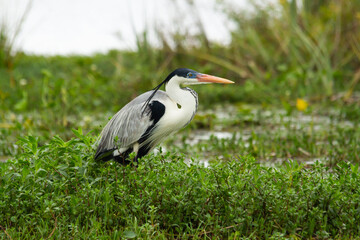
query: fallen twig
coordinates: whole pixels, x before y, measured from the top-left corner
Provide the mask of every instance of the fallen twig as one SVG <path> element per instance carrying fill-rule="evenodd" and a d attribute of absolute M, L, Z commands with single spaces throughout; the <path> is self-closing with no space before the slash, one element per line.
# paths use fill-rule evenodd
<path fill-rule="evenodd" d="M 53 230 L 52 231 L 48 237 L 47 239 L 50 239 L 54 233 L 57 227 L 57 219 L 53 213 L 52 214 L 52 215 L 55 221 Z"/>
<path fill-rule="evenodd" d="M 5 233 L 9 239 L 13 239 L 12 238 L 7 232 L 4 227 L 0 225 L 0 227 Z"/>

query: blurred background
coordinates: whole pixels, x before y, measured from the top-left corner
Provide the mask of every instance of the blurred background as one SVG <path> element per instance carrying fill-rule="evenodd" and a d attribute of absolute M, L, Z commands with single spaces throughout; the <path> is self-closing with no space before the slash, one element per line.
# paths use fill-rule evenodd
<path fill-rule="evenodd" d="M 112 0 L 103 1 L 95 0 L 61 1 L 51 0 L 47 1 L 37 0 L 20 0 L 8 1 L 2 0 L 1 14 L 3 23 L 8 27 L 8 35 L 13 38 L 17 34 L 16 38 L 13 44 L 16 49 L 27 53 L 51 55 L 58 54 L 91 54 L 99 52 L 103 53 L 112 49 L 136 49 L 136 34 L 147 31 L 149 40 L 152 45 L 159 46 L 160 42 L 156 35 L 156 29 L 169 33 L 177 32 L 181 28 L 183 32 L 188 32 L 194 34 L 198 32 L 200 27 L 204 30 L 209 40 L 224 43 L 230 43 L 230 29 L 235 27 L 217 5 L 216 1 L 180 1 L 158 0 L 151 2 L 143 0 L 126 1 Z M 232 1 L 231 3 L 238 8 L 251 10 L 251 5 L 245 1 Z M 199 22 L 203 26 L 198 26 Z"/>
<path fill-rule="evenodd" d="M 32 134 L 43 144 L 56 134 L 66 139 L 73 137 L 72 128 L 80 128 L 98 134 L 103 124 L 126 103 L 136 96 L 154 87 L 173 70 L 179 67 L 187 67 L 198 71 L 228 78 L 236 82 L 235 86 L 208 86 L 194 87 L 200 97 L 200 112 L 191 128 L 210 128 L 224 122 L 218 114 L 221 107 L 223 116 L 233 115 L 222 130 L 227 129 L 231 136 L 240 129 L 247 129 L 248 133 L 240 132 L 243 141 L 250 141 L 241 149 L 241 154 L 250 154 L 266 159 L 273 157 L 334 157 L 344 159 L 359 160 L 359 144 L 360 94 L 359 90 L 360 70 L 360 1 L 336 0 L 270 0 L 266 1 L 224 0 L 211 1 L 199 0 L 170 1 L 166 0 L 147 1 L 81 0 L 74 1 L 36 0 L 0 0 L 0 155 L 10 156 L 18 152 L 16 142 L 17 137 Z M 333 141 L 320 149 L 314 146 L 338 135 L 337 123 L 343 123 L 348 126 L 341 138 L 345 144 L 354 148 L 330 154 Z M 307 126 L 311 123 L 319 132 L 289 124 L 289 135 L 283 135 L 286 116 Z M 278 149 L 270 144 L 275 139 L 287 148 Z M 253 144 L 262 140 L 265 144 L 263 150 Z M 257 126 L 262 126 L 266 131 L 255 132 Z M 310 141 L 315 144 L 307 148 L 303 145 Z M 294 142 L 299 136 L 303 136 L 303 142 Z M 329 127 L 335 125 L 333 134 L 328 132 Z"/>

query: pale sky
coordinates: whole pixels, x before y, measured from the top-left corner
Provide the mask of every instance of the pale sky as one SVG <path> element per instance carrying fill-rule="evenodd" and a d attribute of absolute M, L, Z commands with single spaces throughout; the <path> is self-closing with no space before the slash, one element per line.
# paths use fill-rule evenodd
<path fill-rule="evenodd" d="M 32 2 L 30 9 L 16 41 L 15 47 L 29 53 L 53 55 L 57 54 L 90 54 L 96 52 L 105 52 L 110 49 L 135 49 L 135 32 L 140 33 L 146 28 L 151 29 L 156 25 L 166 32 L 175 32 L 179 26 L 185 31 L 192 33 L 197 31 L 196 22 L 198 15 L 203 22 L 207 35 L 211 40 L 226 43 L 230 40 L 229 31 L 233 26 L 216 5 L 216 0 L 196 0 L 194 9 L 189 8 L 186 1 L 155 0 L 59 0 L 0 0 L 0 22 L 4 23 L 9 27 L 10 31 L 14 31 L 29 2 Z M 246 0 L 229 0 L 237 3 L 236 7 L 246 7 Z M 150 41 L 155 42 L 154 37 L 150 35 Z"/>

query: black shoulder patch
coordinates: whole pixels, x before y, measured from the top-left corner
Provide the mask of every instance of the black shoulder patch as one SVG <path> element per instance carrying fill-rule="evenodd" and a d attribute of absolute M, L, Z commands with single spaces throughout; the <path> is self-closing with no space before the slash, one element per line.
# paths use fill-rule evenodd
<path fill-rule="evenodd" d="M 147 128 L 147 129 L 143 135 L 141 137 L 138 142 L 139 143 L 141 144 L 143 142 L 147 139 L 148 139 L 152 132 L 154 128 L 157 123 L 165 113 L 165 105 L 158 101 L 153 101 L 149 104 L 150 112 L 150 120 L 153 120 L 153 124 Z M 146 146 L 139 150 L 142 153 L 139 155 L 146 155 L 150 148 L 152 147 L 147 145 L 148 146 Z"/>
<path fill-rule="evenodd" d="M 151 114 L 150 119 L 153 120 L 153 124 L 147 128 L 146 132 L 143 134 L 139 141 L 139 143 L 146 141 L 146 140 L 152 133 L 156 124 L 161 118 L 164 114 L 165 112 L 165 108 L 164 104 L 163 104 L 158 101 L 154 101 L 149 104 L 149 106 Z M 140 158 L 146 155 L 150 150 L 153 146 L 152 147 L 151 143 L 146 143 L 145 145 L 140 148 L 138 152 L 137 157 Z"/>
<path fill-rule="evenodd" d="M 158 101 L 152 101 L 149 105 L 149 107 L 151 111 L 151 120 L 155 121 L 154 122 L 153 125 L 155 125 L 160 119 L 164 114 L 165 112 L 165 108 L 164 104 L 163 104 Z"/>

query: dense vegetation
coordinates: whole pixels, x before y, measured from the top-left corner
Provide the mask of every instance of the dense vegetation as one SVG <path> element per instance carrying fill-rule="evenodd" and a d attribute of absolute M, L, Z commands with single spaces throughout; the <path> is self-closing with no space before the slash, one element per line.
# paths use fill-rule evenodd
<path fill-rule="evenodd" d="M 197 164 L 184 162 L 184 157 L 177 154 L 169 154 L 145 157 L 136 168 L 132 166 L 122 167 L 111 163 L 98 165 L 92 159 L 92 136 L 82 136 L 81 131 L 74 131 L 77 137 L 67 142 L 55 136 L 47 145 L 39 147 L 36 139 L 32 137 L 21 138 L 21 144 L 25 151 L 14 160 L 0 167 L 2 199 L 0 203 L 0 217 L 7 227 L 7 234 L 15 239 L 40 238 L 86 239 L 152 238 L 172 239 L 203 238 L 238 238 L 242 236 L 263 239 L 271 236 L 277 239 L 285 236 L 293 238 L 304 238 L 351 237 L 360 235 L 359 220 L 360 175 L 358 166 L 342 163 L 330 171 L 323 165 L 317 164 L 309 170 L 291 160 L 284 168 L 264 167 L 256 163 L 253 157 L 237 157 L 230 161 L 220 161 L 207 167 Z"/>
<path fill-rule="evenodd" d="M 35 56 L 22 53 L 11 54 L 11 41 L 6 34 L 6 26 L 0 27 L 0 238 L 25 239 L 53 238 L 60 239 L 179 238 L 275 238 L 357 238 L 360 234 L 360 176 L 359 172 L 360 152 L 360 44 L 360 2 L 343 0 L 299 1 L 283 1 L 266 8 L 254 4 L 254 13 L 241 12 L 225 1 L 219 1 L 218 6 L 234 23 L 231 43 L 226 45 L 209 41 L 200 24 L 198 34 L 192 35 L 180 30 L 173 34 L 157 31 L 161 46 L 154 47 L 147 40 L 148 31 L 138 36 L 137 51 L 116 50 L 92 56 Z M 189 127 L 167 141 L 158 152 L 143 158 L 136 169 L 132 166 L 123 167 L 113 163 L 100 164 L 93 161 L 94 143 L 103 124 L 123 105 L 137 95 L 154 87 L 172 70 L 181 66 L 224 77 L 236 81 L 236 86 L 194 86 L 200 97 L 200 111 Z"/>

